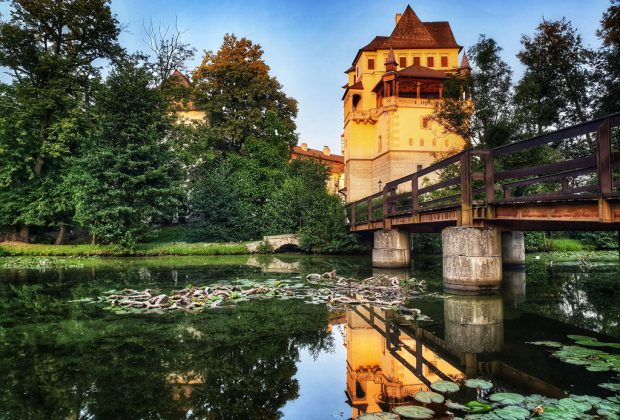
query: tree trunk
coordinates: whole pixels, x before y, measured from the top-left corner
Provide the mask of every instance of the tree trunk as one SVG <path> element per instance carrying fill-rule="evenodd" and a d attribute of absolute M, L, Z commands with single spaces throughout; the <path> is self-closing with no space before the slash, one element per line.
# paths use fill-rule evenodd
<path fill-rule="evenodd" d="M 96 243 L 96 236 L 93 234 L 92 236 L 91 245 L 95 245 Z"/>
<path fill-rule="evenodd" d="M 63 243 L 65 234 L 65 224 L 61 222 L 60 227 L 60 229 L 55 241 L 55 245 L 60 245 Z"/>

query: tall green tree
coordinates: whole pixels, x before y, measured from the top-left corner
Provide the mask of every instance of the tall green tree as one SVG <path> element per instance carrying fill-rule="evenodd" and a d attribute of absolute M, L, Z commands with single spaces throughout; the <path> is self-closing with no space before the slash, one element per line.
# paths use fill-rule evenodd
<path fill-rule="evenodd" d="M 169 219 L 176 209 L 179 196 L 177 166 L 167 137 L 171 130 L 172 120 L 168 113 L 168 104 L 159 89 L 151 87 L 152 80 L 148 70 L 128 61 L 118 65 L 98 92 L 95 99 L 95 119 L 89 132 L 73 177 L 76 187 L 76 219 L 100 241 L 130 247 L 149 233 L 155 223 Z"/>
<path fill-rule="evenodd" d="M 11 100 L 14 107 L 0 129 L 0 196 L 6 198 L 12 195 L 19 197 L 11 202 L 12 207 L 1 223 L 17 226 L 62 226 L 72 214 L 71 204 L 63 200 L 67 195 L 63 187 L 68 165 L 68 157 L 77 150 L 83 127 L 82 113 L 88 106 L 92 86 L 98 75 L 96 59 L 114 59 L 123 53 L 118 43 L 119 25 L 111 11 L 109 0 L 12 0 L 9 20 L 0 21 L 0 65 L 8 68 L 13 76 L 12 86 L 3 88 L 4 100 Z"/>
<path fill-rule="evenodd" d="M 193 75 L 195 86 L 196 104 L 206 111 L 212 138 L 219 149 L 227 151 L 240 151 L 247 138 L 263 138 L 267 129 L 265 122 L 267 113 L 272 111 L 281 122 L 283 129 L 290 133 L 294 133 L 296 127 L 294 121 L 297 114 L 297 102 L 286 95 L 277 79 L 269 74 L 269 66 L 264 62 L 262 47 L 245 38 L 238 39 L 234 34 L 227 34 L 220 49 L 215 53 L 208 51 Z M 296 144 L 296 138 L 290 136 L 288 140 L 291 147 Z"/>
<path fill-rule="evenodd" d="M 460 135 L 473 146 L 491 148 L 510 141 L 514 136 L 513 111 L 512 72 L 509 66 L 501 57 L 501 48 L 494 39 L 480 35 L 478 42 L 469 49 L 467 53 L 472 67 L 471 71 L 461 71 L 457 77 L 446 82 L 447 98 L 437 104 L 434 114 L 434 118 L 450 131 Z"/>
<path fill-rule="evenodd" d="M 539 135 L 551 129 L 555 129 L 587 121 L 591 116 L 593 95 L 591 94 L 593 53 L 583 45 L 581 37 L 568 19 L 554 21 L 543 20 L 538 26 L 533 36 L 522 35 L 521 41 L 523 48 L 517 56 L 526 69 L 516 88 L 516 100 L 521 122 L 529 135 Z"/>
<path fill-rule="evenodd" d="M 601 22 L 601 28 L 596 32 L 603 43 L 603 47 L 598 56 L 598 61 L 597 65 L 598 75 L 599 94 L 598 113 L 604 115 L 620 111 L 620 0 L 611 0 L 611 5 L 603 15 Z"/>

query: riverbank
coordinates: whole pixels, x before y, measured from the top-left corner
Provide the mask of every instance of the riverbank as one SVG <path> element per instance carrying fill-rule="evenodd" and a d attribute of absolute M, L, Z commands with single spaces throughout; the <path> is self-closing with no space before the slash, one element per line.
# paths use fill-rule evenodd
<path fill-rule="evenodd" d="M 6 256 L 73 257 L 137 257 L 160 256 L 199 256 L 248 254 L 248 242 L 234 243 L 187 243 L 183 242 L 138 244 L 135 248 L 130 250 L 110 245 L 90 245 L 86 244 L 76 245 L 61 245 L 31 244 L 12 242 L 1 242 L 0 247 L 0 256 Z"/>

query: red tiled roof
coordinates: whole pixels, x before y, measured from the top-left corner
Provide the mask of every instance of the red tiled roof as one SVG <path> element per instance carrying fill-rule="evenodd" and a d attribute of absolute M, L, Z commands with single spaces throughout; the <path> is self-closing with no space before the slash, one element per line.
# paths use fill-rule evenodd
<path fill-rule="evenodd" d="M 364 88 L 362 83 L 361 80 L 357 82 L 350 86 L 345 85 L 344 88 L 345 88 L 345 92 L 343 93 L 342 100 L 345 97 L 348 91 L 348 90 L 352 89 L 357 90 L 363 90 Z"/>
<path fill-rule="evenodd" d="M 418 65 L 412 65 L 401 70 L 396 72 L 397 77 L 400 76 L 410 77 L 429 78 L 447 79 L 449 77 L 445 72 Z"/>
<path fill-rule="evenodd" d="M 368 44 L 359 50 L 353 62 L 353 68 L 362 51 L 374 51 L 391 48 L 396 49 L 415 49 L 438 48 L 462 48 L 456 41 L 450 26 L 449 22 L 422 22 L 410 6 L 408 6 L 390 36 L 377 36 Z"/>
<path fill-rule="evenodd" d="M 343 73 L 347 73 L 347 74 L 353 71 L 355 71 L 355 66 L 353 65 Z"/>
<path fill-rule="evenodd" d="M 321 160 L 326 160 L 331 161 L 337 163 L 344 163 L 344 157 L 341 155 L 333 155 L 335 154 L 326 155 L 320 150 L 314 149 L 310 149 L 304 150 L 299 146 L 294 146 L 293 150 L 293 154 L 300 155 L 298 156 L 303 156 L 315 158 Z"/>
<path fill-rule="evenodd" d="M 468 59 L 466 53 L 464 53 L 462 59 L 460 66 L 460 68 L 465 69 L 469 69 L 470 67 Z"/>

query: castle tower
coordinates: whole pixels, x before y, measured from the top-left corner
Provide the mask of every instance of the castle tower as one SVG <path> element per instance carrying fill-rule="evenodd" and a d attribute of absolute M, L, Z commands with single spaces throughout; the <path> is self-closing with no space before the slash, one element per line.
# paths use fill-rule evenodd
<path fill-rule="evenodd" d="M 343 145 L 347 202 L 355 201 L 380 191 L 381 185 L 426 167 L 442 156 L 463 149 L 464 140 L 457 135 L 446 133 L 442 126 L 429 120 L 436 102 L 443 100 L 443 82 L 459 70 L 459 53 L 462 48 L 456 41 L 448 22 L 422 22 L 409 5 L 403 14 L 396 14 L 396 25 L 390 36 L 378 36 L 358 51 L 351 67 L 346 72 L 348 79 L 343 97 L 344 107 L 344 122 Z M 468 66 L 467 60 L 464 56 L 463 63 Z"/>

